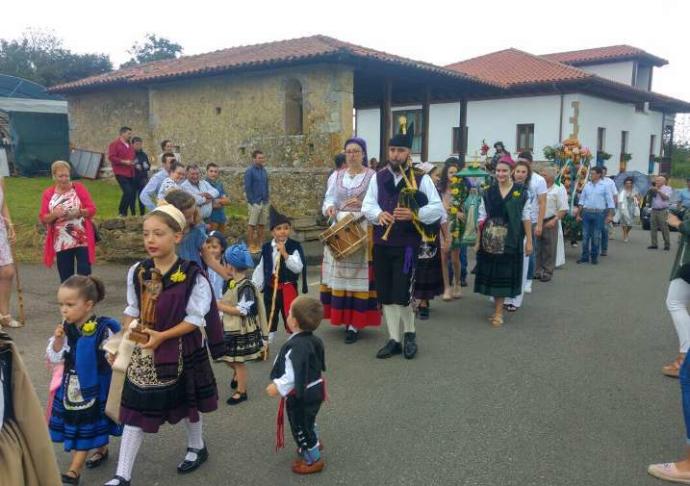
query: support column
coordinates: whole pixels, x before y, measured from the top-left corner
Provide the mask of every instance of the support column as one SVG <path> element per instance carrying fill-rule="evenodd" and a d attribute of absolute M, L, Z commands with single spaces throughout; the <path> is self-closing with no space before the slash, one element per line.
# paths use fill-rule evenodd
<path fill-rule="evenodd" d="M 425 93 L 422 108 L 422 138 L 421 161 L 426 162 L 428 161 L 429 147 L 429 128 L 430 124 L 429 120 L 430 104 L 430 100 L 431 96 L 429 87 L 425 87 Z"/>
<path fill-rule="evenodd" d="M 458 156 L 460 161 L 464 163 L 466 159 L 467 136 L 468 132 L 467 127 L 467 102 L 464 98 L 460 102 L 459 139 L 459 152 Z"/>
<path fill-rule="evenodd" d="M 391 108 L 392 100 L 392 81 L 388 78 L 384 81 L 383 90 L 382 102 L 380 106 L 380 150 L 379 161 L 383 162 L 387 161 L 388 153 L 388 145 L 391 134 L 392 116 Z"/>

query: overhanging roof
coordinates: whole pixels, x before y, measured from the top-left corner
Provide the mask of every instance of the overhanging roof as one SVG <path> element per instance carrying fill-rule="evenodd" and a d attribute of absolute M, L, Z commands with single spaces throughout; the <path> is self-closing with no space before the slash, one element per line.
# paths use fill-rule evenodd
<path fill-rule="evenodd" d="M 628 45 L 616 45 L 589 49 L 561 52 L 553 53 L 541 55 L 541 57 L 554 61 L 575 66 L 587 65 L 630 60 L 639 60 L 655 66 L 662 66 L 668 64 L 667 60 L 653 55 L 639 48 Z"/>

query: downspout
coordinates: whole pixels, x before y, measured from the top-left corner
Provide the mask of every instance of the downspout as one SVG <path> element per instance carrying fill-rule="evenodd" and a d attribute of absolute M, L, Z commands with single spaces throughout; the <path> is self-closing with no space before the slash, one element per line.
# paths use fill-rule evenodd
<path fill-rule="evenodd" d="M 564 95 L 561 91 L 560 98 L 560 104 L 559 125 L 559 132 L 558 143 L 562 142 L 563 140 L 563 126 L 564 104 Z"/>

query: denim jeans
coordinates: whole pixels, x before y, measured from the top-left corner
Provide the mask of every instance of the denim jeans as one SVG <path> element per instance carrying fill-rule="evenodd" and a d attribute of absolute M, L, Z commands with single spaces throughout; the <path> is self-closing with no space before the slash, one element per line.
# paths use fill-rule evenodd
<path fill-rule="evenodd" d="M 604 227 L 605 213 L 584 210 L 582 218 L 583 234 L 581 260 L 590 261 L 596 262 L 598 258 L 602 229 Z"/>
<path fill-rule="evenodd" d="M 603 253 L 607 253 L 608 249 L 609 235 L 609 225 L 605 224 L 604 223 L 603 228 L 601 234 L 601 252 Z"/>
<path fill-rule="evenodd" d="M 467 246 L 461 246 L 459 254 L 460 255 L 461 271 L 461 279 L 462 281 L 466 280 L 468 272 L 468 265 Z"/>
<path fill-rule="evenodd" d="M 76 264 L 76 273 L 80 275 L 91 275 L 91 266 L 89 262 L 88 249 L 87 247 L 77 247 L 71 249 L 60 251 L 56 253 L 56 262 L 61 282 L 63 282 L 73 275 L 75 274 L 75 262 Z"/>
<path fill-rule="evenodd" d="M 679 376 L 681 388 L 681 392 L 683 413 L 686 430 L 686 440 L 688 445 L 690 445 L 690 360 L 686 357 L 680 369 Z"/>

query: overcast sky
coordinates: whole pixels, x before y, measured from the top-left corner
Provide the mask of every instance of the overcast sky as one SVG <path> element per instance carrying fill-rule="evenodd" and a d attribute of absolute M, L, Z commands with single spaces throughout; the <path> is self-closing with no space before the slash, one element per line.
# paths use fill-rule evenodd
<path fill-rule="evenodd" d="M 561 1 L 557 0 L 517 1 L 496 0 L 466 1 L 439 0 L 386 2 L 351 0 L 343 2 L 320 2 L 269 0 L 213 2 L 206 0 L 174 0 L 106 3 L 90 0 L 11 0 L 2 5 L 2 38 L 18 37 L 27 28 L 49 29 L 63 39 L 66 47 L 76 52 L 103 52 L 109 54 L 115 66 L 129 58 L 127 51 L 134 42 L 142 40 L 145 33 L 152 32 L 180 43 L 188 55 L 235 46 L 321 34 L 402 56 L 443 65 L 512 46 L 535 54 L 619 44 L 631 44 L 670 61 L 668 65 L 656 70 L 652 87 L 655 91 L 690 101 L 690 57 L 686 31 L 690 13 L 690 0 L 662 0 L 642 2 L 595 0 Z"/>

